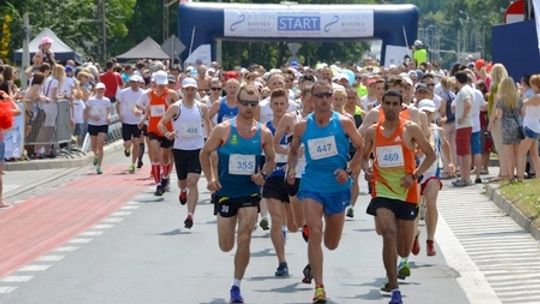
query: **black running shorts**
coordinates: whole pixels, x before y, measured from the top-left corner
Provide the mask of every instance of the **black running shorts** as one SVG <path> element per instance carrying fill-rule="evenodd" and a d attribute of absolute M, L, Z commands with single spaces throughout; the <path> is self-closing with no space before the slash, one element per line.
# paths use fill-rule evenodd
<path fill-rule="evenodd" d="M 258 211 L 260 210 L 259 204 L 262 196 L 258 193 L 254 193 L 253 195 L 244 197 L 234 198 L 219 196 L 215 196 L 215 207 L 218 214 L 223 217 L 231 217 L 236 216 L 240 208 L 249 207 L 257 207 Z"/>
<path fill-rule="evenodd" d="M 141 134 L 141 131 L 136 124 L 124 124 L 123 122 L 122 127 L 122 136 L 124 141 L 129 141 L 133 138 L 139 138 Z"/>
<path fill-rule="evenodd" d="M 201 174 L 201 167 L 199 159 L 199 155 L 200 149 L 194 150 L 185 150 L 173 149 L 174 161 L 178 179 L 181 180 L 186 180 L 188 173 Z"/>
<path fill-rule="evenodd" d="M 270 198 L 279 200 L 279 201 L 289 203 L 289 197 L 288 192 L 286 187 L 286 183 L 283 176 L 277 176 L 275 177 L 271 177 L 266 180 L 263 186 L 262 191 L 262 198 Z"/>
<path fill-rule="evenodd" d="M 399 200 L 392 199 L 381 197 L 377 197 L 372 199 L 367 209 L 367 213 L 371 215 L 376 216 L 376 211 L 380 208 L 384 208 L 389 210 L 393 212 L 397 218 L 404 220 L 415 220 L 418 214 L 419 210 L 418 205 L 409 203 Z"/>

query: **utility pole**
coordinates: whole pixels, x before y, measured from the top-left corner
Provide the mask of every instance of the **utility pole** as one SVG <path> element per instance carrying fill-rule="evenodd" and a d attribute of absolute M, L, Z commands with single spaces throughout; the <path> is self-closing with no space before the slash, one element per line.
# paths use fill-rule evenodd
<path fill-rule="evenodd" d="M 100 56 L 102 61 L 106 61 L 107 59 L 107 42 L 106 21 L 106 5 L 105 0 L 97 0 L 97 14 L 99 22 L 99 26 L 101 35 L 101 40 L 102 44 L 101 45 Z"/>
<path fill-rule="evenodd" d="M 162 43 L 168 38 L 169 34 L 169 8 L 167 4 L 168 0 L 163 0 L 163 15 L 162 22 L 163 20 L 162 28 L 163 26 L 162 35 Z"/>

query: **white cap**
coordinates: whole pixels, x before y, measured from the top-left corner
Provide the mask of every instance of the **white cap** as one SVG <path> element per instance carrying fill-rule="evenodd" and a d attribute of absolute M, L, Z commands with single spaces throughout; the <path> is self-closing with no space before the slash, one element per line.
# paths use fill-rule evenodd
<path fill-rule="evenodd" d="M 129 81 L 132 82 L 130 81 L 136 82 L 140 82 L 141 77 L 139 75 L 133 74 L 135 75 L 130 76 Z"/>
<path fill-rule="evenodd" d="M 153 74 L 153 79 L 157 85 L 167 85 L 168 83 L 168 74 L 164 71 L 158 71 L 154 73 Z"/>
<path fill-rule="evenodd" d="M 104 83 L 100 82 L 96 84 L 95 87 L 96 91 L 98 89 L 106 89 L 106 87 Z"/>
<path fill-rule="evenodd" d="M 423 99 L 418 104 L 418 108 L 420 109 L 418 110 L 432 112 L 430 113 L 436 112 L 437 109 L 435 104 L 433 100 L 427 99 Z"/>
<path fill-rule="evenodd" d="M 187 88 L 191 87 L 196 89 L 198 88 L 197 83 L 197 81 L 193 78 L 187 77 L 189 78 L 185 78 L 182 82 L 182 88 Z"/>

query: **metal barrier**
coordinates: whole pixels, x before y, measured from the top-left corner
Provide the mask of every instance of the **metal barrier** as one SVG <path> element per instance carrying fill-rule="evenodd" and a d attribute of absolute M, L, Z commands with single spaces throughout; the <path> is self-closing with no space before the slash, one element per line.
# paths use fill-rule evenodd
<path fill-rule="evenodd" d="M 72 158 L 89 151 L 89 137 L 87 133 L 82 147 L 73 144 L 73 129 L 70 122 L 70 100 L 60 100 L 53 104 L 41 104 L 33 109 L 29 109 L 33 112 L 33 119 L 30 124 L 31 130 L 25 142 L 26 147 L 33 147 L 35 154 L 47 156 L 60 156 Z M 111 123 L 109 128 L 108 141 L 113 141 L 121 137 L 121 125 L 118 114 L 111 115 Z M 48 120 L 46 114 L 53 115 L 56 110 L 56 119 L 52 122 L 50 116 Z"/>

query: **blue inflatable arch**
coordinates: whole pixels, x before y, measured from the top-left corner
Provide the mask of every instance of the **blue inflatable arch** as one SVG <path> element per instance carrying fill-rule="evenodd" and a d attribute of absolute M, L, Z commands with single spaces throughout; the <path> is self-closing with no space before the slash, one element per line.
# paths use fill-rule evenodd
<path fill-rule="evenodd" d="M 416 38 L 419 14 L 416 6 L 407 4 L 401 5 L 345 5 L 341 4 L 325 5 L 249 4 L 223 3 L 195 3 L 191 2 L 178 6 L 178 27 L 180 40 L 186 46 L 186 50 L 180 55 L 183 62 L 189 55 L 190 50 L 195 50 L 199 46 L 207 44 L 211 46 L 212 59 L 216 60 L 216 40 L 275 41 L 297 42 L 310 41 L 336 42 L 341 41 L 349 42 L 373 39 L 382 39 L 381 61 L 386 64 L 393 63 L 397 60 L 401 61 L 409 45 L 413 43 Z"/>

